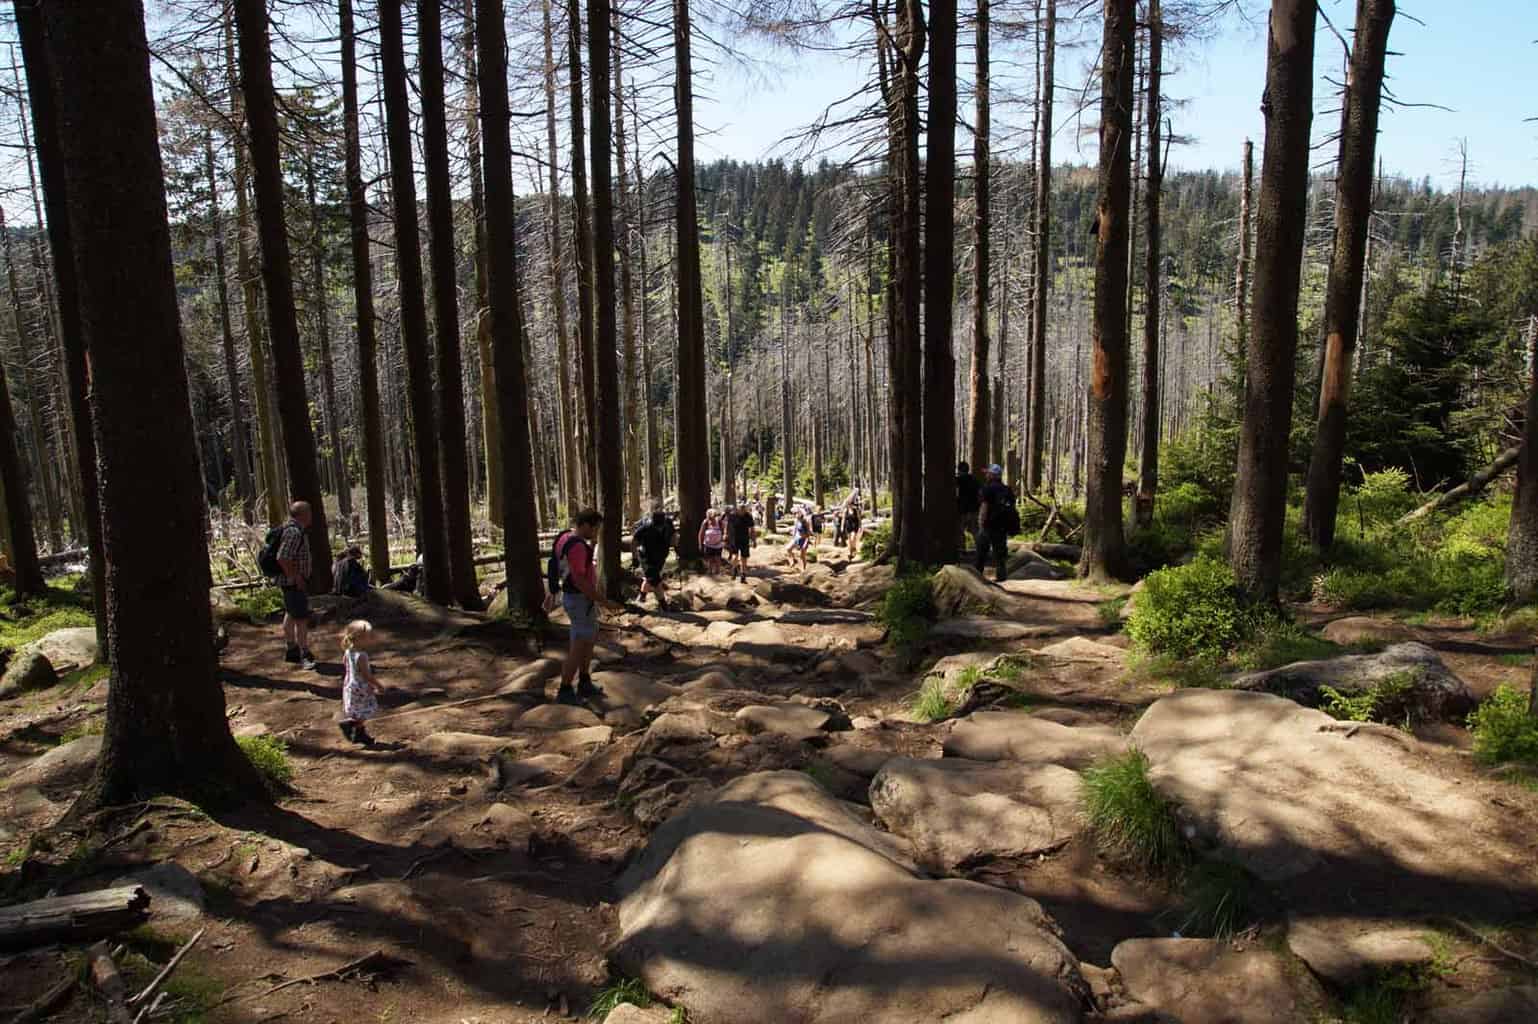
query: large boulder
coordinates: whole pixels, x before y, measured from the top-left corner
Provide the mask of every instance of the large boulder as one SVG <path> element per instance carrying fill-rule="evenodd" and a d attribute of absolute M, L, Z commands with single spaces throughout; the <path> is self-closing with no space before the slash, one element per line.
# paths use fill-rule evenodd
<path fill-rule="evenodd" d="M 56 672 L 62 675 L 89 667 L 97 662 L 99 655 L 97 632 L 93 625 L 55 630 L 22 648 L 20 654 L 39 653 L 46 657 Z"/>
<path fill-rule="evenodd" d="M 1233 684 L 1236 689 L 1272 693 L 1314 708 L 1325 699 L 1321 687 L 1328 686 L 1344 695 L 1357 695 L 1385 685 L 1405 687 L 1391 713 L 1396 716 L 1403 714 L 1416 719 L 1462 721 L 1477 703 L 1468 686 L 1448 669 L 1432 649 L 1418 642 L 1396 643 L 1375 654 L 1348 655 L 1330 659 L 1298 662 L 1271 670 L 1249 673 L 1238 677 Z"/>
<path fill-rule="evenodd" d="M 1369 982 L 1374 978 L 1396 970 L 1417 968 L 1433 962 L 1435 953 L 1427 938 L 1427 930 L 1384 921 L 1375 921 L 1331 914 L 1318 916 L 1291 916 L 1288 921 L 1287 940 L 1289 950 L 1321 978 L 1341 989 L 1348 989 Z"/>
<path fill-rule="evenodd" d="M 1008 641 L 1034 639 L 1061 633 L 1060 627 L 1045 623 L 1025 623 L 1002 618 L 970 615 L 944 619 L 933 626 L 929 633 L 929 637 L 936 640 L 995 641 Z"/>
<path fill-rule="evenodd" d="M 1029 610 L 1022 601 L 999 585 L 986 579 L 970 566 L 946 565 L 934 574 L 932 588 L 934 605 L 941 618 L 972 616 L 1008 619 L 1025 618 L 1029 616 Z"/>
<path fill-rule="evenodd" d="M 1421 1019 L 1427 1024 L 1529 1024 L 1538 1018 L 1538 986 L 1520 986 L 1484 992 L 1469 999 L 1427 1012 Z"/>
<path fill-rule="evenodd" d="M 10 660 L 0 681 L 0 698 L 13 697 L 25 692 L 52 687 L 58 683 L 59 676 L 49 658 L 43 653 L 36 651 L 22 651 Z"/>
<path fill-rule="evenodd" d="M 802 704 L 783 703 L 774 705 L 751 705 L 739 709 L 734 716 L 743 731 L 751 735 L 767 732 L 777 733 L 799 741 L 826 740 L 826 731 L 832 722 L 832 716 L 825 711 Z"/>
<path fill-rule="evenodd" d="M 6 786 L 14 790 L 29 786 L 36 786 L 43 790 L 68 789 L 80 786 L 89 778 L 101 749 L 102 735 L 88 735 L 60 745 L 21 767 L 10 776 Z"/>
<path fill-rule="evenodd" d="M 1039 649 L 1039 654 L 1063 662 L 1095 665 L 1111 669 L 1125 669 L 1129 652 L 1125 649 L 1082 637 L 1072 637 Z"/>
<path fill-rule="evenodd" d="M 667 1001 L 686 1005 L 695 1024 L 830 1024 L 859 1020 L 891 1024 L 1042 1024 L 1080 1021 L 1086 989 L 1074 958 L 1052 932 L 1050 921 L 1035 901 L 1003 890 L 959 880 L 919 879 L 890 837 L 873 829 L 801 772 L 771 772 L 739 778 L 665 823 L 619 881 L 619 941 L 609 954 L 612 962 Z"/>
<path fill-rule="evenodd" d="M 1111 959 L 1120 976 L 1126 993 L 1141 1004 L 1181 1021 L 1205 1024 L 1287 1024 L 1318 1019 L 1329 1003 L 1316 981 L 1307 972 L 1295 968 L 1280 954 L 1258 947 L 1241 950 L 1211 939 L 1130 939 L 1117 944 Z"/>
<path fill-rule="evenodd" d="M 1007 761 L 1058 765 L 1074 769 L 1084 768 L 1099 760 L 1126 753 L 1127 739 L 1111 727 L 1097 725 L 1069 726 L 1021 711 L 978 711 L 956 722 L 944 744 L 944 755 L 986 762 Z"/>
<path fill-rule="evenodd" d="M 991 764 L 957 758 L 923 759 L 900 757 L 887 760 L 870 784 L 870 804 L 878 819 L 892 832 L 909 840 L 921 865 L 946 872 L 992 859 L 1038 855 L 1063 847 L 1080 831 L 1080 779 L 1076 772 L 1054 765 Z"/>
<path fill-rule="evenodd" d="M 1356 910 L 1370 914 L 1378 903 L 1410 906 L 1423 897 L 1494 913 L 1538 907 L 1538 864 L 1533 856 L 1532 837 L 1538 830 L 1533 812 L 1495 800 L 1461 777 L 1457 766 L 1433 763 L 1433 752 L 1397 730 L 1384 726 L 1340 722 L 1286 699 L 1262 693 L 1190 689 L 1160 699 L 1144 714 L 1129 738 L 1150 759 L 1150 783 L 1175 805 L 1195 839 L 1219 847 L 1262 880 L 1289 884 L 1287 896 L 1294 908 L 1329 893 L 1307 877 L 1318 869 L 1364 880 Z"/>

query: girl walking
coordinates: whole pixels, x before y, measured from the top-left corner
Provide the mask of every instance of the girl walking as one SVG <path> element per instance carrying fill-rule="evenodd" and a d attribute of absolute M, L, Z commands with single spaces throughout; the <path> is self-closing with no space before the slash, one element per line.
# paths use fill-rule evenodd
<path fill-rule="evenodd" d="M 379 713 L 378 697 L 381 689 L 370 663 L 368 652 L 374 642 L 374 632 L 370 622 L 361 619 L 352 621 L 345 627 L 342 638 L 344 656 L 343 715 L 339 727 L 345 739 L 371 748 L 376 741 L 366 732 L 364 723 Z"/>

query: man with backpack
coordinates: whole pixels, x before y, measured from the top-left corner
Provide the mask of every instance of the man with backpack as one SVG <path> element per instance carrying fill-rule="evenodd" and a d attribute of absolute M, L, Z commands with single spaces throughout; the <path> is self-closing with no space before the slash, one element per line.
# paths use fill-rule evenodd
<path fill-rule="evenodd" d="M 960 550 L 964 551 L 966 536 L 970 534 L 974 540 L 974 546 L 980 551 L 980 543 L 977 538 L 976 524 L 978 519 L 981 485 L 967 463 L 963 461 L 957 464 L 956 486 L 958 517 L 961 527 L 961 535 L 958 539 Z"/>
<path fill-rule="evenodd" d="M 602 697 L 603 691 L 592 682 L 590 668 L 598 628 L 598 608 L 620 610 L 621 606 L 604 598 L 599 590 L 593 544 L 604 516 L 590 507 L 578 513 L 572 528 L 561 532 L 555 540 L 551 559 L 547 567 L 547 581 L 552 596 L 558 593 L 570 623 L 570 650 L 562 668 L 561 680 L 556 699 L 560 703 L 572 705 Z M 572 685 L 574 678 L 578 681 L 575 691 Z"/>
<path fill-rule="evenodd" d="M 663 571 L 668 557 L 673 547 L 675 532 L 672 522 L 661 509 L 655 509 L 649 518 L 638 527 L 632 537 L 632 556 L 643 570 L 642 598 L 648 593 L 655 594 L 659 611 L 668 611 L 668 606 Z"/>
<path fill-rule="evenodd" d="M 979 497 L 980 504 L 977 516 L 977 549 L 975 566 L 979 574 L 983 574 L 991 553 L 996 561 L 996 580 L 1005 580 L 1007 570 L 1008 537 L 1020 530 L 1020 524 L 1015 495 L 1002 481 L 1002 468 L 997 464 L 987 467 L 988 482 L 982 487 Z"/>
<path fill-rule="evenodd" d="M 307 531 L 312 519 L 312 509 L 306 501 L 296 501 L 290 507 L 290 518 L 287 523 L 269 532 L 259 559 L 259 566 L 265 574 L 275 578 L 282 592 L 284 612 L 283 627 L 285 643 L 285 661 L 313 671 L 317 662 L 308 647 L 310 608 L 307 587 L 312 565 Z"/>
<path fill-rule="evenodd" d="M 726 534 L 729 574 L 738 577 L 742 583 L 746 583 L 750 553 L 755 527 L 755 521 L 747 501 L 743 500 L 735 510 L 729 511 L 726 517 Z"/>

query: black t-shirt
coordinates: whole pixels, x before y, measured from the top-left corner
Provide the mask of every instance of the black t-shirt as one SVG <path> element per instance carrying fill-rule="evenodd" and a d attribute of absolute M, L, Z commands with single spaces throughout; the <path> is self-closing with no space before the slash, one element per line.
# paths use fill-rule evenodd
<path fill-rule="evenodd" d="M 989 505 L 989 520 L 988 529 L 993 530 L 999 521 L 1001 507 L 1015 504 L 1015 498 L 1012 490 L 1000 481 L 991 481 L 981 488 L 980 502 Z"/>
<path fill-rule="evenodd" d="M 964 515 L 970 514 L 975 515 L 979 509 L 979 497 L 980 485 L 977 479 L 971 474 L 958 474 L 956 478 L 957 502 L 959 511 Z"/>
<path fill-rule="evenodd" d="M 635 533 L 635 540 L 639 543 L 644 558 L 650 564 L 660 564 L 666 561 L 672 542 L 672 529 L 670 524 L 646 523 Z"/>
<path fill-rule="evenodd" d="M 727 537 L 729 544 L 735 548 L 747 547 L 751 541 L 751 534 L 754 524 L 752 513 L 745 511 L 739 511 L 731 514 L 727 517 Z"/>

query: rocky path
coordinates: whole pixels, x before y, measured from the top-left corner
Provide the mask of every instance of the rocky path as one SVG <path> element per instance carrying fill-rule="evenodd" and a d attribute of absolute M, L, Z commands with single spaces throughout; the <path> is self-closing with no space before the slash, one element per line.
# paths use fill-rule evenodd
<path fill-rule="evenodd" d="M 1308 707 L 1310 670 L 1241 681 L 1242 689 L 1178 691 L 1130 681 L 1118 613 L 1123 592 L 1085 589 L 1023 550 L 1004 588 L 952 567 L 936 577 L 937 620 L 922 650 L 897 657 L 872 612 L 895 581 L 891 570 L 827 555 L 805 574 L 783 571 L 763 547 L 747 583 L 696 577 L 680 582 L 675 612 L 627 611 L 604 624 L 595 676 L 606 699 L 586 709 L 550 704 L 564 639 L 382 593 L 361 608 L 337 608 L 317 632 L 318 674 L 283 665 L 275 627 L 230 623 L 224 661 L 225 695 L 236 734 L 282 739 L 295 773 L 281 800 L 212 819 L 169 800 L 124 813 L 88 848 L 59 833 L 25 849 L 25 837 L 53 825 L 91 768 L 95 737 L 61 740 L 98 722 L 105 688 L 32 692 L 0 706 L 0 842 L 20 852 L 5 878 L 22 890 L 35 878 L 73 890 L 133 876 L 155 892 L 155 920 L 132 948 L 153 962 L 198 926 L 208 934 L 186 963 L 210 1020 L 521 1022 L 579 1015 L 615 981 L 628 981 L 668 1007 L 624 1010 L 610 1020 L 721 1022 L 1323 1021 L 1352 1019 L 1351 1001 L 1386 970 L 1416 972 L 1415 1020 L 1533 1020 L 1535 978 L 1518 960 L 1538 951 L 1538 797 L 1480 773 L 1455 748 L 1378 726 L 1347 727 Z M 1106 856 L 1084 824 L 1081 770 L 1135 748 L 1147 756 L 1152 786 L 1177 807 L 1185 839 L 1206 862 L 1242 868 L 1253 904 L 1234 940 L 1181 937 L 1189 896 L 1164 878 Z M 389 690 L 370 751 L 339 736 L 339 621 L 367 615 L 384 637 L 375 661 Z M 56 951 L 0 962 L 19 1006 L 64 968 Z M 1426 651 L 1448 678 L 1427 671 L 1427 702 L 1460 708 L 1459 670 Z M 926 722 L 910 704 L 925 684 L 950 699 L 952 715 Z M 1327 668 L 1332 686 L 1376 670 L 1377 663 Z M 297 983 L 374 954 L 368 969 Z M 89 1019 L 80 999 L 59 1020 Z"/>

